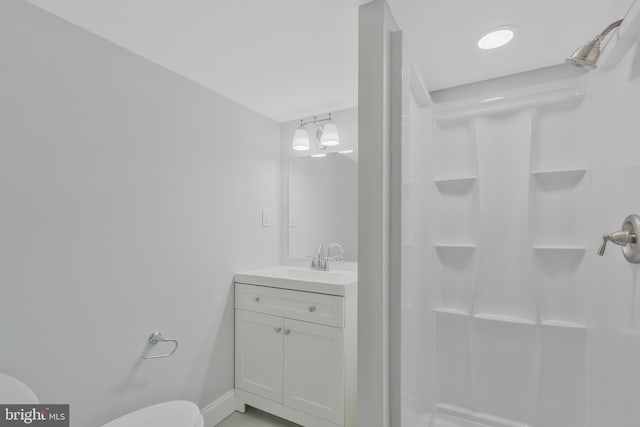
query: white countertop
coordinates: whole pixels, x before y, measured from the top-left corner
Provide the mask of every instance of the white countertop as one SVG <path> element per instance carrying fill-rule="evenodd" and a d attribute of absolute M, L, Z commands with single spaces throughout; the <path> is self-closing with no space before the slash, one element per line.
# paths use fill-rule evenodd
<path fill-rule="evenodd" d="M 307 267 L 301 267 L 285 265 L 278 265 L 265 268 L 236 273 L 234 277 L 235 282 L 240 283 L 311 292 L 333 295 L 344 296 L 355 293 L 357 289 L 357 272 L 341 270 L 319 271 L 312 270 Z"/>

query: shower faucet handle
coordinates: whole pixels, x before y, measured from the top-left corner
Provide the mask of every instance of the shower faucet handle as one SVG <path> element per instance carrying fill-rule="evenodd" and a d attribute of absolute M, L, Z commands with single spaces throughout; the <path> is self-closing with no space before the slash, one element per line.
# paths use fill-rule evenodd
<path fill-rule="evenodd" d="M 603 256 L 608 242 L 611 242 L 622 247 L 623 256 L 631 263 L 640 263 L 640 246 L 637 235 L 640 235 L 640 216 L 633 214 L 627 216 L 624 220 L 620 231 L 617 231 L 610 234 L 606 234 L 602 236 L 603 241 L 597 252 L 597 256 Z"/>
<path fill-rule="evenodd" d="M 602 236 L 603 240 L 602 244 L 597 252 L 597 255 L 603 256 L 605 252 L 607 243 L 610 241 L 616 244 L 621 246 L 625 246 L 632 243 L 636 243 L 636 235 L 627 231 L 617 231 L 610 234 L 606 234 Z"/>

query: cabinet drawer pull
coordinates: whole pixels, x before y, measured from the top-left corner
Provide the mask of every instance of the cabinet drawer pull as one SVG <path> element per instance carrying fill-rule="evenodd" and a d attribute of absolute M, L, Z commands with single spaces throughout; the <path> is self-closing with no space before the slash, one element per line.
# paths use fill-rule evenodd
<path fill-rule="evenodd" d="M 309 306 L 308 310 L 310 311 L 308 312 L 315 312 L 316 310 L 316 306 L 314 305 L 310 306 Z"/>
<path fill-rule="evenodd" d="M 274 328 L 275 333 L 280 333 L 282 329 L 281 327 L 278 327 Z"/>
<path fill-rule="evenodd" d="M 291 331 L 289 330 L 291 329 L 285 329 L 284 332 L 285 335 L 289 335 Z"/>
<path fill-rule="evenodd" d="M 253 300 L 254 303 L 258 303 L 260 300 L 260 298 L 258 297 L 254 297 Z"/>

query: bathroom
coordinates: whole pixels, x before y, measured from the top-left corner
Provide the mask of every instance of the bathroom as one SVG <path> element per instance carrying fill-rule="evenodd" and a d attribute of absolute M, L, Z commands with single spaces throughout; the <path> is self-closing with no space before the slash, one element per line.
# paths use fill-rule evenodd
<path fill-rule="evenodd" d="M 567 0 L 557 4 L 391 0 L 280 0 L 269 2 L 3 0 L 0 5 L 0 278 L 0 338 L 0 393 L 10 387 L 23 401 L 0 399 L 0 405 L 68 405 L 67 420 L 74 427 L 169 425 L 200 426 L 535 427 L 638 427 L 634 410 L 640 391 L 640 298 L 635 235 L 640 205 L 635 186 L 640 178 L 640 151 L 635 124 L 640 101 L 640 7 L 635 0 Z M 312 345 L 286 346 L 297 335 L 293 323 L 333 339 L 332 360 Z M 256 318 L 280 319 L 268 328 L 271 338 L 246 351 L 245 321 Z M 279 389 L 255 390 L 254 372 L 279 381 Z M 286 312 L 263 303 L 284 296 L 300 308 Z M 298 379 L 312 382 L 307 399 L 288 393 Z M 329 400 L 313 406 L 308 400 L 321 394 Z M 273 360 L 268 345 L 282 353 Z"/>

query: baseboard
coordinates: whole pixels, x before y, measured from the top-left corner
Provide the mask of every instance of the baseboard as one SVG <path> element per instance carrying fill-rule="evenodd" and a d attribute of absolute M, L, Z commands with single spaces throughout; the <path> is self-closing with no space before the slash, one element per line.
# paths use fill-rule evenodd
<path fill-rule="evenodd" d="M 201 410 L 202 415 L 204 419 L 205 427 L 213 427 L 232 414 L 235 410 L 235 390 L 230 390 L 206 407 Z"/>

